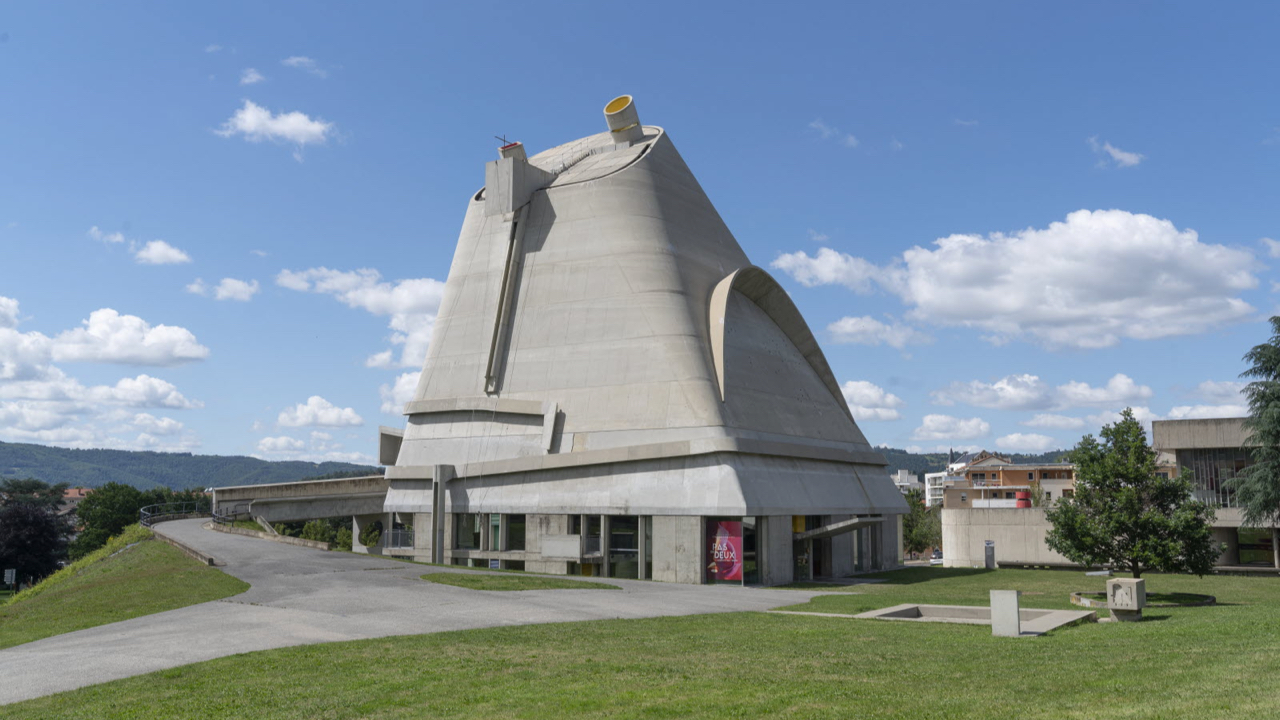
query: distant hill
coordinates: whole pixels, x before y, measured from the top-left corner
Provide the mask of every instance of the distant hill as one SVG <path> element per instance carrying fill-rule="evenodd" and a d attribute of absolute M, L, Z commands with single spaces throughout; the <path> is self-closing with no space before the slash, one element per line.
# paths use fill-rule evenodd
<path fill-rule="evenodd" d="M 348 476 L 381 473 L 380 468 L 341 462 L 267 461 L 245 456 L 225 456 L 98 449 L 69 449 L 38 445 L 0 442 L 0 478 L 35 478 L 50 483 L 66 482 L 72 486 L 97 487 L 113 481 L 144 489 L 162 486 L 178 489 L 285 482 L 321 476 Z"/>
<path fill-rule="evenodd" d="M 888 470 L 891 474 L 901 468 L 917 475 L 945 470 L 948 460 L 947 453 L 913 454 L 901 449 L 882 447 L 874 448 L 884 455 L 889 462 Z M 1032 463 L 1047 463 L 1065 461 L 1066 450 L 1055 450 L 1043 454 L 1035 455 L 1012 453 L 1000 453 L 1017 464 Z M 957 452 L 957 458 L 963 453 Z"/>

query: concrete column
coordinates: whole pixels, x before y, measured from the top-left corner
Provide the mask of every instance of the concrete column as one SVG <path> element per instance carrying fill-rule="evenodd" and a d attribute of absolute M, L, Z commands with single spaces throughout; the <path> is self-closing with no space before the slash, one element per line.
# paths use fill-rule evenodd
<path fill-rule="evenodd" d="M 990 590 L 990 605 L 993 636 L 1008 637 L 1019 637 L 1021 633 L 1020 628 L 1019 597 L 1021 591 L 1011 590 Z"/>
<path fill-rule="evenodd" d="M 637 575 L 638 579 L 647 580 L 647 576 L 645 559 L 648 548 L 648 540 L 646 536 L 646 526 L 647 516 L 638 516 L 638 568 Z M 757 558 L 760 554 L 758 550 Z"/>
<path fill-rule="evenodd" d="M 1280 570 L 1280 528 L 1272 528 L 1273 554 L 1273 563 L 1276 568 Z"/>
<path fill-rule="evenodd" d="M 601 577 L 609 577 L 609 561 L 610 521 L 610 517 L 607 515 L 601 515 L 601 554 L 602 558 L 601 569 Z"/>

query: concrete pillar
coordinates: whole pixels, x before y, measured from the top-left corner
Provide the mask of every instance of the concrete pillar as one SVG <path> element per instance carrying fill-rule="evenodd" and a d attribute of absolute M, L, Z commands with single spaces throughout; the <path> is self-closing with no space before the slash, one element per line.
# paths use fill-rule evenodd
<path fill-rule="evenodd" d="M 601 515 L 601 557 L 602 561 L 601 566 L 601 577 L 610 577 L 609 558 L 610 549 L 609 545 L 610 539 L 610 517 L 607 515 Z"/>
<path fill-rule="evenodd" d="M 1020 637 L 1020 614 L 1019 601 L 1020 591 L 1012 590 L 990 590 L 990 604 L 993 636 L 1006 637 Z"/>
<path fill-rule="evenodd" d="M 638 516 L 638 565 L 637 578 L 643 580 L 647 580 L 646 564 L 645 560 L 649 542 L 646 536 L 646 526 L 647 516 Z M 757 562 L 759 562 L 760 553 L 758 541 Z M 757 538 L 759 542 L 759 534 Z"/>
<path fill-rule="evenodd" d="M 371 549 L 376 554 L 380 553 L 379 548 L 369 548 L 361 543 L 360 538 L 361 534 L 369 527 L 379 520 L 383 521 L 384 533 L 389 527 L 386 521 L 386 514 L 353 515 L 352 540 L 352 551 L 358 553 L 369 553 Z"/>
<path fill-rule="evenodd" d="M 1280 570 L 1280 528 L 1273 528 L 1272 531 L 1273 555 L 1273 563 L 1276 568 Z"/>

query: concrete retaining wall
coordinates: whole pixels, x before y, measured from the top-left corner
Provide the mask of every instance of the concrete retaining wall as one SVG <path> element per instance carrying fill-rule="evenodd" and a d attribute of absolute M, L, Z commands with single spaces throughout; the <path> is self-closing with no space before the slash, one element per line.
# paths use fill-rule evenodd
<path fill-rule="evenodd" d="M 212 522 L 204 523 L 204 528 L 226 533 L 258 538 L 276 542 L 329 551 L 331 543 L 303 539 L 282 535 L 274 535 L 263 532 L 230 526 Z"/>
<path fill-rule="evenodd" d="M 1051 527 L 1042 508 L 942 510 L 942 526 L 944 567 L 967 567 L 984 566 L 985 540 L 995 541 L 997 564 L 1059 565 L 1074 566 L 1065 557 L 1049 549 L 1044 538 Z"/>
<path fill-rule="evenodd" d="M 152 528 L 153 536 L 157 539 L 178 549 L 185 555 L 203 564 L 210 566 L 223 565 L 213 557 L 197 550 Z"/>

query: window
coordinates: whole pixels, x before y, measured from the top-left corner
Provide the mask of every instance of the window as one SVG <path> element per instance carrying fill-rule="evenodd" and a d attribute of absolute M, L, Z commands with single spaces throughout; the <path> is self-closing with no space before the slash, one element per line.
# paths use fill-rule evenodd
<path fill-rule="evenodd" d="M 1028 472 L 1028 478 L 1027 478 L 1029 481 L 1034 480 L 1034 472 Z"/>
<path fill-rule="evenodd" d="M 507 550 L 526 550 L 526 516 L 523 514 L 513 514 L 507 516 Z"/>
<path fill-rule="evenodd" d="M 986 480 L 986 473 L 972 473 L 972 479 L 977 480 Z"/>
<path fill-rule="evenodd" d="M 568 530 L 567 534 L 573 535 L 577 535 L 581 534 L 582 516 L 580 515 L 568 515 L 568 525 L 567 523 Z"/>
<path fill-rule="evenodd" d="M 492 551 L 499 551 L 504 549 L 501 540 L 501 523 L 502 515 L 494 513 L 489 515 L 490 532 L 488 549 Z"/>
<path fill-rule="evenodd" d="M 1074 491 L 1070 489 L 1064 489 L 1062 492 L 1062 498 L 1072 498 L 1074 495 Z"/>
<path fill-rule="evenodd" d="M 1015 497 L 1015 493 L 1013 492 L 1007 492 L 1009 491 L 1005 492 L 1005 498 L 1008 499 L 1014 499 Z"/>
<path fill-rule="evenodd" d="M 960 502 L 963 502 L 962 503 L 967 501 L 967 493 L 962 492 L 960 495 Z"/>
<path fill-rule="evenodd" d="M 454 549 L 470 549 L 475 550 L 480 548 L 481 534 L 481 515 L 476 514 L 454 513 Z"/>

